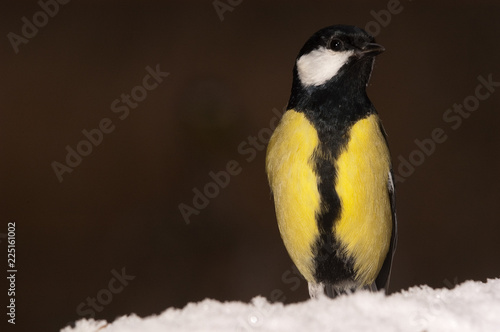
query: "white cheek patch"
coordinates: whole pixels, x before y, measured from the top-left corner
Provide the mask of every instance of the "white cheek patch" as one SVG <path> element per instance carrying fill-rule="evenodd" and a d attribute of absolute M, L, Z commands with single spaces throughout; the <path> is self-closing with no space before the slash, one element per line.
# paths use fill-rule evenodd
<path fill-rule="evenodd" d="M 349 57 L 353 55 L 354 51 L 335 52 L 324 47 L 322 47 L 300 57 L 297 61 L 297 65 L 298 75 L 303 86 L 317 86 L 322 84 L 334 77 L 342 66 L 348 62 Z"/>

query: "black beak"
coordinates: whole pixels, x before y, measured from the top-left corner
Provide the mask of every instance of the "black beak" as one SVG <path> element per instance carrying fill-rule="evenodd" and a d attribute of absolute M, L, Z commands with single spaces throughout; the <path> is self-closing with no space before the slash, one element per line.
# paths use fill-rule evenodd
<path fill-rule="evenodd" d="M 359 51 L 358 52 L 360 56 L 375 56 L 385 51 L 385 48 L 382 46 L 378 44 L 374 43 L 368 43 Z"/>

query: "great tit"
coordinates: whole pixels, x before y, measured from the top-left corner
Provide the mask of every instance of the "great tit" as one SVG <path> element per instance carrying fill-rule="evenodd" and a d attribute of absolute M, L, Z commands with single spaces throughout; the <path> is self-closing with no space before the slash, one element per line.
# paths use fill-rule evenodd
<path fill-rule="evenodd" d="M 310 296 L 315 297 L 325 294 L 330 297 L 360 289 L 387 290 L 397 238 L 394 181 L 386 134 L 378 114 L 366 93 L 366 88 L 373 68 L 375 56 L 383 52 L 384 48 L 375 42 L 374 37 L 358 27 L 343 25 L 334 25 L 317 31 L 303 46 L 295 61 L 291 94 L 286 111 L 283 115 L 269 142 L 266 157 L 266 170 L 273 195 L 280 234 L 291 258 L 308 283 Z"/>

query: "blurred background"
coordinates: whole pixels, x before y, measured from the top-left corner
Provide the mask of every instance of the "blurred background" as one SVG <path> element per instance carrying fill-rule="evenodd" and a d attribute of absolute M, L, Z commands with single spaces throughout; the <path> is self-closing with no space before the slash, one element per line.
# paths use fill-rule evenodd
<path fill-rule="evenodd" d="M 295 56 L 310 35 L 324 26 L 342 23 L 366 27 L 387 50 L 377 58 L 368 93 L 382 117 L 389 139 L 395 171 L 398 175 L 397 198 L 399 241 L 393 269 L 391 293 L 424 283 L 433 287 L 449 287 L 469 279 L 484 280 L 500 276 L 498 203 L 499 195 L 499 83 L 480 88 L 481 79 L 500 82 L 499 50 L 500 6 L 497 1 L 276 1 L 70 1 L 7 1 L 0 4 L 1 60 L 0 148 L 1 156 L 0 251 L 6 253 L 7 222 L 16 222 L 16 327 L 20 329 L 57 330 L 80 318 L 110 319 L 133 312 L 143 317 L 208 298 L 224 301 L 248 301 L 259 294 L 273 301 L 291 303 L 308 299 L 306 282 L 296 273 L 279 236 L 264 168 L 265 146 L 277 114 L 287 105 Z M 1 283 L 1 303 L 8 304 L 6 276 Z M 435 129 L 443 133 L 438 143 L 429 143 Z M 449 110 L 465 103 L 460 114 Z M 94 144 L 83 134 L 93 133 Z M 421 149 L 415 140 L 428 144 Z"/>

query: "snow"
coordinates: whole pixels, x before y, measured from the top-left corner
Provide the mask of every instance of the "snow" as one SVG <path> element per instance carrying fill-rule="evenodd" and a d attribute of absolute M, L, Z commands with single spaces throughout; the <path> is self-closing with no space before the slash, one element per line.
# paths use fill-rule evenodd
<path fill-rule="evenodd" d="M 67 327 L 60 332 L 119 332 L 194 331 L 380 331 L 388 332 L 393 331 L 431 332 L 436 331 L 500 331 L 500 279 L 490 279 L 486 283 L 469 281 L 450 289 L 433 289 L 427 286 L 421 286 L 387 296 L 380 293 L 373 293 L 362 291 L 346 296 L 342 296 L 332 300 L 325 297 L 295 304 L 269 303 L 264 297 L 256 297 L 250 303 L 234 302 L 222 303 L 218 301 L 207 299 L 197 303 L 190 303 L 182 309 L 169 308 L 159 315 L 141 318 L 133 314 L 121 317 L 111 323 L 83 319 L 77 322 L 75 328 Z"/>

